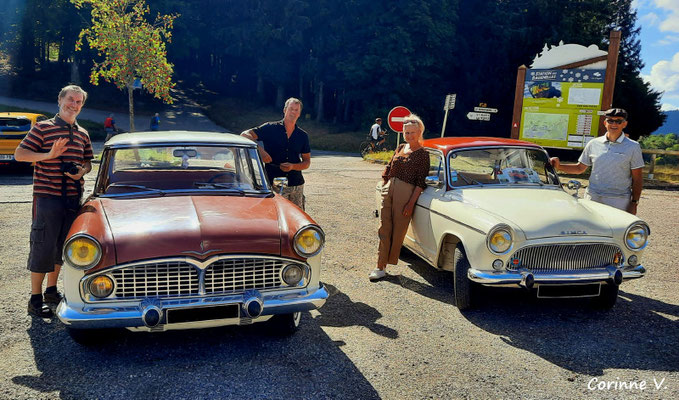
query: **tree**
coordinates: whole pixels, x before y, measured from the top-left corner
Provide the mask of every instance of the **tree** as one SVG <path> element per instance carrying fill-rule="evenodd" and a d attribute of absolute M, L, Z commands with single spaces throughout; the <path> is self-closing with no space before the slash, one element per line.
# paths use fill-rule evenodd
<path fill-rule="evenodd" d="M 638 37 L 641 28 L 636 27 L 637 12 L 632 7 L 632 0 L 613 0 L 612 5 L 615 11 L 611 27 L 620 30 L 622 35 L 614 95 L 613 104 L 616 107 L 624 108 L 630 113 L 628 130 L 633 139 L 649 135 L 663 125 L 666 117 L 660 110 L 660 100 L 662 93 L 653 90 L 648 83 L 644 82 L 639 74 L 644 65 L 640 58 L 641 46 Z"/>
<path fill-rule="evenodd" d="M 178 15 L 162 15 L 158 14 L 153 24 L 149 23 L 146 18 L 149 13 L 149 9 L 144 0 L 70 0 L 79 8 L 91 5 L 92 26 L 81 31 L 76 47 L 78 50 L 82 47 L 83 39 L 87 40 L 90 48 L 97 51 L 104 59 L 94 63 L 90 77 L 91 84 L 97 85 L 100 78 L 113 83 L 121 90 L 127 90 L 129 104 L 130 130 L 134 132 L 134 116 L 133 85 L 136 79 L 140 79 L 145 89 L 159 99 L 170 105 L 173 101 L 169 90 L 176 85 L 172 82 L 173 65 L 167 61 L 166 41 L 170 42 L 173 23 Z"/>

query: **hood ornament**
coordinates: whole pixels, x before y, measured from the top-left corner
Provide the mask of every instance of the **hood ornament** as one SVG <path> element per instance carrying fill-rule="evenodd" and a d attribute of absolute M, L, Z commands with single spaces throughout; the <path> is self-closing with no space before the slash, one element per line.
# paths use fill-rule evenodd
<path fill-rule="evenodd" d="M 183 251 L 180 253 L 184 254 L 188 254 L 200 256 L 205 256 L 211 253 L 218 252 L 222 252 L 222 250 L 220 249 L 214 249 L 205 251 L 205 241 L 201 240 L 200 244 L 199 244 L 201 252 L 195 251 Z"/>

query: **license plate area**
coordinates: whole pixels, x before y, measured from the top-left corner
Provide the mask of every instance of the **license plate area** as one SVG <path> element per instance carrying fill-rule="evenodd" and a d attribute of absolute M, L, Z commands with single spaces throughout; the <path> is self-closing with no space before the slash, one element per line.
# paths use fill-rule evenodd
<path fill-rule="evenodd" d="M 167 324 L 190 322 L 206 321 L 224 319 L 239 318 L 240 306 L 237 304 L 232 304 L 226 305 L 201 307 L 184 309 L 171 309 L 167 310 Z"/>
<path fill-rule="evenodd" d="M 9 161 L 15 160 L 14 159 L 13 155 L 7 154 L 0 154 L 0 160 L 4 160 Z"/>
<path fill-rule="evenodd" d="M 588 283 L 586 284 L 556 285 L 542 284 L 537 287 L 537 298 L 569 298 L 592 297 L 599 296 L 601 288 L 601 283 Z"/>

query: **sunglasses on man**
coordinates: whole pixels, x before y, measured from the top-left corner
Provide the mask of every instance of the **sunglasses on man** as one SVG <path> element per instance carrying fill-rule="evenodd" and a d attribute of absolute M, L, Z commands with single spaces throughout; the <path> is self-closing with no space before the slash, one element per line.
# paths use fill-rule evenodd
<path fill-rule="evenodd" d="M 606 119 L 605 121 L 610 124 L 621 124 L 626 121 L 623 119 Z"/>

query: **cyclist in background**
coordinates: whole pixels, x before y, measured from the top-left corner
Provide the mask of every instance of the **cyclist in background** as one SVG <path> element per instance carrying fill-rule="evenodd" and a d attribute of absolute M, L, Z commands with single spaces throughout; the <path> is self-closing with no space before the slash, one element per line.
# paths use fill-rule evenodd
<path fill-rule="evenodd" d="M 379 145 L 383 144 L 386 139 L 386 134 L 385 136 L 386 131 L 381 128 L 382 119 L 378 117 L 375 121 L 370 130 L 370 139 L 373 150 Z"/>

